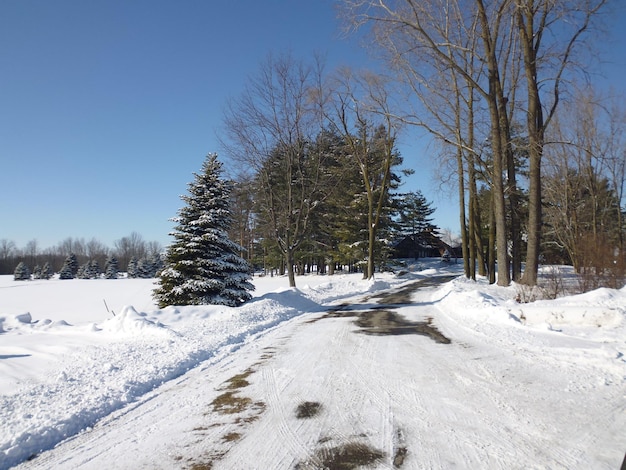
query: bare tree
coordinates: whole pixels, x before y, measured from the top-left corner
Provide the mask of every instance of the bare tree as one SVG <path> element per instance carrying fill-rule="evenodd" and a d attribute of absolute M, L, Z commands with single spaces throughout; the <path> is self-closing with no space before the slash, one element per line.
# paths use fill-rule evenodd
<path fill-rule="evenodd" d="M 240 163 L 240 169 L 253 175 L 258 184 L 258 202 L 262 208 L 262 214 L 271 227 L 274 240 L 284 256 L 290 286 L 295 286 L 295 253 L 300 244 L 304 241 L 311 221 L 311 216 L 322 198 L 323 156 L 309 151 L 310 145 L 321 130 L 319 109 L 322 68 L 319 62 L 312 67 L 287 56 L 275 58 L 270 56 L 261 66 L 258 74 L 250 80 L 240 97 L 229 102 L 225 113 L 224 124 L 228 138 L 223 144 L 232 158 Z"/>
<path fill-rule="evenodd" d="M 37 240 L 33 238 L 33 240 L 28 241 L 24 249 L 23 253 L 26 260 L 28 266 L 32 271 L 37 263 L 37 257 L 39 253 L 39 248 Z"/>
<path fill-rule="evenodd" d="M 508 150 L 509 120 L 507 112 L 506 77 L 501 70 L 502 65 L 508 63 L 511 52 L 511 38 L 506 34 L 507 20 L 511 15 L 511 1 L 501 1 L 487 9 L 482 0 L 469 1 L 451 0 L 447 2 L 407 0 L 346 0 L 348 15 L 356 24 L 373 23 L 377 41 L 389 54 L 390 64 L 403 70 L 403 78 L 407 78 L 422 106 L 437 122 L 454 123 L 457 119 L 444 116 L 445 109 L 436 105 L 442 94 L 436 89 L 441 84 L 437 79 L 447 74 L 458 76 L 457 84 L 469 87 L 482 97 L 489 114 L 488 139 L 492 145 L 493 163 L 492 183 L 493 190 L 498 259 L 498 284 L 508 285 L 510 281 L 507 253 L 506 210 L 504 196 L 505 187 L 503 177 Z M 459 140 L 459 132 L 440 132 L 424 118 L 420 117 L 417 123 L 453 145 L 475 152 Z M 468 59 L 468 54 L 474 56 L 481 67 L 467 67 L 475 62 Z M 461 91 L 460 85 L 450 90 L 451 96 Z"/>
<path fill-rule="evenodd" d="M 124 237 L 114 242 L 114 250 L 119 262 L 120 269 L 125 270 L 132 257 L 138 260 L 146 256 L 146 243 L 138 232 L 133 232 L 128 236 Z"/>
<path fill-rule="evenodd" d="M 511 129 L 518 110 L 525 114 L 529 139 L 530 181 L 530 230 L 528 234 L 528 254 L 524 282 L 534 285 L 537 276 L 541 218 L 541 157 L 545 130 L 557 106 L 566 72 L 573 62 L 573 57 L 591 20 L 607 0 L 576 0 L 568 2 L 556 2 L 552 0 L 393 0 L 343 0 L 347 12 L 354 25 L 372 24 L 378 46 L 387 52 L 392 66 L 398 67 L 431 119 L 420 118 L 418 122 L 439 137 L 462 148 L 467 147 L 454 138 L 454 133 L 437 131 L 431 122 L 453 122 L 442 108 L 434 105 L 441 95 L 435 88 L 441 84 L 438 80 L 445 71 L 455 74 L 466 89 L 474 90 L 486 109 L 492 157 L 491 181 L 498 262 L 498 284 L 508 285 L 510 281 L 509 262 L 509 241 L 514 279 L 519 277 L 521 270 L 521 229 L 516 170 Z M 520 87 L 518 79 L 521 72 L 526 79 L 526 96 L 520 98 L 516 92 Z M 451 87 L 450 96 L 458 94 L 461 88 Z M 510 222 L 510 236 L 507 230 L 507 212 Z"/>
<path fill-rule="evenodd" d="M 0 239 L 0 273 L 7 274 L 11 273 L 14 269 L 13 257 L 15 256 L 16 248 L 15 244 L 12 240 L 4 239 Z"/>
<path fill-rule="evenodd" d="M 564 251 L 578 272 L 590 269 L 600 276 L 607 267 L 619 267 L 623 262 L 623 231 L 621 203 L 625 166 L 623 133 L 625 124 L 621 113 L 615 108 L 604 107 L 601 100 L 590 89 L 578 91 L 576 101 L 564 105 L 561 112 L 556 115 L 552 131 L 548 134 L 552 141 L 546 146 L 545 159 L 545 175 L 543 183 L 545 212 L 546 241 L 555 252 Z"/>
<path fill-rule="evenodd" d="M 541 175 L 541 163 L 545 142 L 545 132 L 557 109 L 559 103 L 566 72 L 574 63 L 573 57 L 593 19 L 605 4 L 607 0 L 578 0 L 566 2 L 556 2 L 549 0 L 516 0 L 516 19 L 523 56 L 526 81 L 527 128 L 529 143 L 529 226 L 526 267 L 522 282 L 534 286 L 537 281 L 542 220 Z"/>

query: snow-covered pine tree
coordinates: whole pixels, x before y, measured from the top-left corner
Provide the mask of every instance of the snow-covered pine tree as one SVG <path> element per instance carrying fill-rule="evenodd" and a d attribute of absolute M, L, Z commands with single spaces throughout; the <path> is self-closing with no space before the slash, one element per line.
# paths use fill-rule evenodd
<path fill-rule="evenodd" d="M 70 253 L 67 258 L 66 257 L 65 263 L 67 263 L 72 275 L 72 278 L 76 277 L 79 267 L 78 259 L 75 253 Z"/>
<path fill-rule="evenodd" d="M 202 166 L 202 172 L 194 175 L 194 181 L 188 185 L 190 194 L 180 197 L 187 204 L 178 211 L 178 216 L 172 219 L 177 225 L 171 234 L 175 240 L 167 249 L 164 262 L 165 267 L 158 278 L 159 285 L 154 291 L 154 297 L 161 308 L 170 305 L 193 305 L 214 304 L 232 306 L 237 306 L 251 298 L 250 291 L 255 288 L 251 283 L 251 269 L 248 263 L 237 254 L 243 249 L 228 238 L 227 231 L 231 222 L 231 214 L 229 208 L 229 199 L 232 188 L 232 182 L 222 179 L 222 164 L 218 162 L 216 154 L 208 154 Z"/>
<path fill-rule="evenodd" d="M 148 260 L 150 264 L 150 273 L 151 273 L 150 277 L 157 277 L 164 266 L 163 263 L 163 259 L 160 253 L 154 252 L 148 256 Z"/>
<path fill-rule="evenodd" d="M 147 257 L 142 257 L 137 264 L 137 277 L 142 278 L 149 278 L 153 277 L 150 263 Z"/>
<path fill-rule="evenodd" d="M 20 262 L 16 267 L 14 273 L 14 280 L 18 281 L 25 280 L 30 280 L 30 271 L 28 267 L 24 262 Z"/>
<path fill-rule="evenodd" d="M 107 258 L 105 265 L 105 279 L 118 279 L 118 261 L 113 255 Z"/>
<path fill-rule="evenodd" d="M 86 263 L 84 264 L 79 266 L 79 268 L 76 275 L 76 278 L 81 279 L 89 279 L 90 277 L 89 269 L 89 265 L 90 264 Z"/>
<path fill-rule="evenodd" d="M 137 278 L 138 276 L 138 262 L 137 258 L 133 256 L 129 261 L 127 267 L 127 277 L 130 278 Z"/>
<path fill-rule="evenodd" d="M 62 267 L 59 273 L 59 279 L 64 280 L 73 279 L 75 275 L 73 271 L 73 267 L 76 257 L 71 255 L 66 258 Z"/>
<path fill-rule="evenodd" d="M 94 259 L 89 262 L 90 278 L 97 279 L 100 277 L 101 272 L 99 264 L 97 260 L 95 259 Z"/>
<path fill-rule="evenodd" d="M 50 266 L 49 262 L 45 262 L 41 271 L 41 279 L 49 280 L 51 278 L 52 274 L 51 266 Z"/>
<path fill-rule="evenodd" d="M 41 279 L 41 269 L 40 265 L 37 264 L 33 269 L 32 275 L 33 279 Z"/>

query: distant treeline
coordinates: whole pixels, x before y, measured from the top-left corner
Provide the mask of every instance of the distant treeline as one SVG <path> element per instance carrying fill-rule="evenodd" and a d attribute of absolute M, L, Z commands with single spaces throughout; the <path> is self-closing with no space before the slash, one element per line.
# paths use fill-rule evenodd
<path fill-rule="evenodd" d="M 146 242 L 139 233 L 134 232 L 129 235 L 115 241 L 112 249 L 94 238 L 86 242 L 83 238 L 75 238 L 69 237 L 53 247 L 42 249 L 36 240 L 31 240 L 22 248 L 17 247 L 14 242 L 6 239 L 0 239 L 0 274 L 5 275 L 9 274 L 13 275 L 18 264 L 23 263 L 32 274 L 39 267 L 47 265 L 52 273 L 57 273 L 61 271 L 65 261 L 70 255 L 74 255 L 79 266 L 88 265 L 99 266 L 103 271 L 108 259 L 115 257 L 119 271 L 128 272 L 129 266 L 134 269 L 134 264 L 143 260 L 152 259 L 163 251 L 162 245 L 157 241 Z"/>

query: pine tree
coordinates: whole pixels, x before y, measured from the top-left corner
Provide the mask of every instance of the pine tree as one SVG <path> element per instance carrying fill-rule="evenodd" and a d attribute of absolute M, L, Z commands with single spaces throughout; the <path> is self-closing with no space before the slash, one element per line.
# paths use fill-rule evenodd
<path fill-rule="evenodd" d="M 150 265 L 150 277 L 157 277 L 164 266 L 162 257 L 160 253 L 154 251 L 148 258 Z"/>
<path fill-rule="evenodd" d="M 107 258 L 105 265 L 105 279 L 118 279 L 118 263 L 117 258 L 111 256 Z"/>
<path fill-rule="evenodd" d="M 395 203 L 397 214 L 395 223 L 398 237 L 420 234 L 426 232 L 436 232 L 439 228 L 432 223 L 433 219 L 430 216 L 435 212 L 436 208 L 432 207 L 432 203 L 427 200 L 420 190 L 399 194 L 395 198 Z"/>
<path fill-rule="evenodd" d="M 172 234 L 175 240 L 168 248 L 165 257 L 165 267 L 159 278 L 159 286 L 154 291 L 154 296 L 160 307 L 171 305 L 192 305 L 213 304 L 237 306 L 251 298 L 250 291 L 255 287 L 250 283 L 251 271 L 249 264 L 237 254 L 243 249 L 228 238 L 227 231 L 231 222 L 231 214 L 229 208 L 229 199 L 232 188 L 232 183 L 221 178 L 222 166 L 217 160 L 217 155 L 209 154 L 203 164 L 201 174 L 194 174 L 194 181 L 189 184 L 189 194 L 180 197 L 187 204 L 179 210 L 178 217 L 171 219 L 178 224 Z"/>
<path fill-rule="evenodd" d="M 100 277 L 101 272 L 99 264 L 97 260 L 95 259 L 94 259 L 89 262 L 90 274 L 90 278 L 97 279 Z"/>
<path fill-rule="evenodd" d="M 76 275 L 76 278 L 81 279 L 88 279 L 90 278 L 89 265 L 90 264 L 86 263 L 82 265 L 80 265 Z"/>
<path fill-rule="evenodd" d="M 37 264 L 34 268 L 32 274 L 33 279 L 41 279 L 41 269 L 40 265 Z"/>
<path fill-rule="evenodd" d="M 14 273 L 14 280 L 18 281 L 23 280 L 30 280 L 30 271 L 28 267 L 24 262 L 20 262 L 16 267 Z"/>
<path fill-rule="evenodd" d="M 138 262 L 137 258 L 133 256 L 130 260 L 127 267 L 127 274 L 128 278 L 137 278 L 139 274 L 138 266 Z"/>
<path fill-rule="evenodd" d="M 76 277 L 77 274 L 79 269 L 79 265 L 77 257 L 74 253 L 70 253 L 68 257 L 66 258 L 65 263 L 67 263 L 72 275 L 72 278 Z"/>
<path fill-rule="evenodd" d="M 50 279 L 52 275 L 51 268 L 49 262 L 45 262 L 41 271 L 40 278 L 43 279 L 48 280 Z"/>
<path fill-rule="evenodd" d="M 62 267 L 59 273 L 59 279 L 63 280 L 72 279 L 75 277 L 72 266 L 77 257 L 72 258 L 72 254 L 66 258 Z M 78 272 L 78 267 L 75 271 Z"/>

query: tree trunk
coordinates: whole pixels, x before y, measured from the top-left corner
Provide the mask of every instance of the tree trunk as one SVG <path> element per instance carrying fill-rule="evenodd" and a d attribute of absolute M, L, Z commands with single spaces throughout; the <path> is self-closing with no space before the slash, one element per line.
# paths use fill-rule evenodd
<path fill-rule="evenodd" d="M 482 30 L 481 35 L 485 50 L 488 79 L 488 92 L 486 98 L 490 116 L 491 134 L 491 142 L 493 158 L 492 195 L 494 202 L 494 211 L 496 235 L 497 267 L 498 274 L 497 281 L 499 286 L 510 286 L 510 276 L 508 262 L 508 249 L 506 223 L 506 210 L 504 197 L 503 166 L 505 155 L 503 128 L 505 121 L 501 113 L 506 111 L 503 100 L 499 99 L 503 95 L 501 85 L 497 58 L 487 14 L 482 0 L 477 0 L 477 3 Z"/>
<path fill-rule="evenodd" d="M 543 145 L 544 123 L 542 106 L 537 81 L 537 71 L 536 52 L 533 46 L 534 36 L 533 11 L 527 11 L 525 15 L 522 9 L 518 8 L 517 17 L 521 40 L 521 46 L 523 54 L 528 97 L 527 121 L 529 144 L 529 200 L 528 205 L 529 211 L 526 265 L 522 279 L 522 283 L 533 286 L 537 284 L 542 219 L 541 190 L 541 160 L 543 152 Z"/>
<path fill-rule="evenodd" d="M 493 195 L 493 190 L 492 195 L 490 203 L 489 220 L 489 245 L 488 250 L 489 266 L 488 270 L 489 272 L 489 283 L 493 285 L 496 281 L 496 255 L 495 251 L 496 239 L 495 213 Z"/>
<path fill-rule="evenodd" d="M 462 251 L 464 263 L 464 271 L 467 278 L 473 278 L 470 268 L 469 244 L 467 227 L 466 226 L 465 201 L 464 175 L 463 160 L 463 154 L 462 150 L 459 146 L 457 149 L 457 162 L 458 182 L 459 204 L 459 218 L 462 241 Z"/>
<path fill-rule="evenodd" d="M 295 277 L 294 258 L 294 254 L 293 249 L 289 247 L 286 251 L 285 256 L 285 260 L 287 271 L 289 282 L 289 287 L 296 287 Z"/>

